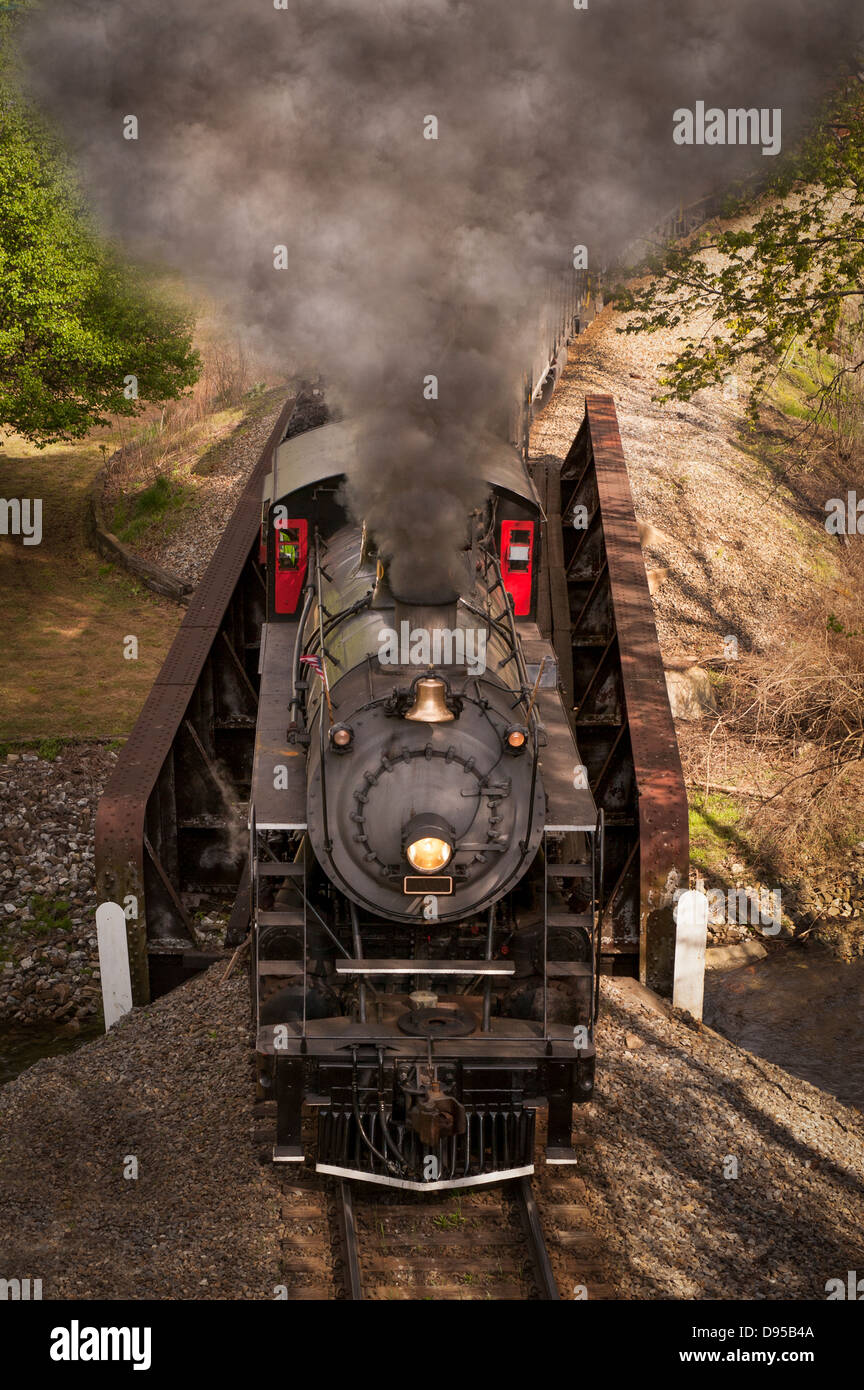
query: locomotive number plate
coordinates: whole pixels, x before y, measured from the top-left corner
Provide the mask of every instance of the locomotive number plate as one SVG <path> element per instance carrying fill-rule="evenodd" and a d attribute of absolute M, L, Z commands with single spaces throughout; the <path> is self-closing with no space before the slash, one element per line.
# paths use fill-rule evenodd
<path fill-rule="evenodd" d="M 405 894 L 424 895 L 451 895 L 453 891 L 453 879 L 449 876 L 441 876 L 417 875 L 415 876 L 405 876 L 403 880 L 403 890 Z"/>

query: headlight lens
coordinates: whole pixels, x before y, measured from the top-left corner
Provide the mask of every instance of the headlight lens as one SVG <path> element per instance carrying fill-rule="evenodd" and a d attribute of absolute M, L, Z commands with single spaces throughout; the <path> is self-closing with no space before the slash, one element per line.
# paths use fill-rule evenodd
<path fill-rule="evenodd" d="M 527 746 L 528 736 L 528 731 L 524 726 L 518 725 L 512 725 L 505 731 L 504 738 L 505 748 L 508 753 L 515 754 L 519 754 L 523 752 Z"/>
<path fill-rule="evenodd" d="M 406 855 L 413 868 L 422 873 L 433 873 L 438 872 L 446 866 L 452 856 L 452 846 L 445 840 L 430 835 L 419 839 L 407 846 Z"/>

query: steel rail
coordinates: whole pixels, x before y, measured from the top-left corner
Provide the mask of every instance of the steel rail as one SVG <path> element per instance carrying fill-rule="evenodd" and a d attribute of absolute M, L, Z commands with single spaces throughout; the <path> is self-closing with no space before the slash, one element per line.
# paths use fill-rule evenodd
<path fill-rule="evenodd" d="M 342 1179 L 339 1184 L 336 1196 L 337 1202 L 337 1217 L 344 1269 L 347 1295 L 350 1300 L 357 1301 L 364 1299 L 359 1257 L 359 1246 L 353 1195 L 350 1182 Z"/>
<path fill-rule="evenodd" d="M 523 1177 L 500 1185 L 500 1190 L 512 1201 L 527 1245 L 532 1281 L 524 1280 L 523 1285 L 527 1294 L 533 1287 L 542 1301 L 562 1301 L 560 1296 L 530 1178 Z M 340 1180 L 335 1195 L 337 1233 L 345 1295 L 351 1302 L 365 1299 L 361 1259 L 361 1244 L 353 1190 L 349 1180 Z M 448 1254 L 442 1254 L 439 1269 L 436 1262 L 436 1273 L 440 1276 L 447 1274 Z M 424 1208 L 418 1201 L 416 1210 L 421 1214 Z"/>
<path fill-rule="evenodd" d="M 549 1301 L 560 1301 L 560 1295 L 543 1233 L 542 1225 L 530 1178 L 524 1176 L 516 1181 L 515 1195 L 517 1207 L 530 1248 L 535 1274 L 542 1299 Z"/>

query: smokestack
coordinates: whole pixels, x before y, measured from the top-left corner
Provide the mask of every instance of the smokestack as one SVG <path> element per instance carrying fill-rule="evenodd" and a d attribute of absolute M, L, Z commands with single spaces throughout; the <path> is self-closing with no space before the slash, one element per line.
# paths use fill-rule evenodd
<path fill-rule="evenodd" d="M 377 564 L 376 579 L 370 606 L 374 610 L 394 607 L 395 599 L 390 585 L 387 565 L 379 560 Z"/>
<path fill-rule="evenodd" d="M 457 608 L 458 596 L 451 594 L 445 602 L 427 603 L 415 603 L 396 598 L 394 617 L 394 625 L 397 632 L 402 632 L 401 623 L 407 623 L 410 630 L 422 630 L 432 637 L 436 631 L 445 632 L 455 632 L 457 624 Z"/>

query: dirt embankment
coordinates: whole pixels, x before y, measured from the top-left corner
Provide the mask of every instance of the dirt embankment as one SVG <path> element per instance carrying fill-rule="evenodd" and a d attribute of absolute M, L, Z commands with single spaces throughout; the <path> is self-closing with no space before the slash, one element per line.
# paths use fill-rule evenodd
<path fill-rule="evenodd" d="M 12 599 L 0 618 L 0 642 L 4 649 L 0 755 L 0 1022 L 16 1027 L 47 1023 L 71 1034 L 88 1025 L 101 1008 L 94 916 L 93 827 L 97 804 L 123 735 L 130 731 L 183 615 L 179 605 L 153 595 L 115 563 L 102 563 L 91 547 L 87 511 L 104 466 L 101 449 L 92 443 L 36 454 L 26 443 L 9 440 L 7 470 L 20 489 L 43 496 L 43 538 L 40 546 L 23 546 L 18 538 L 0 538 L 0 577 L 6 576 Z M 166 486 L 156 489 L 111 456 L 104 507 L 108 515 L 133 517 L 134 549 L 195 585 L 206 569 L 236 501 L 284 403 L 288 390 L 280 386 L 253 396 L 234 411 L 200 416 L 165 463 Z M 203 911 L 195 913 L 203 940 L 210 940 L 219 929 Z M 143 491 L 154 498 L 153 511 L 134 505 Z M 127 660 L 130 636 L 136 638 L 135 656 Z M 90 744 L 73 740 L 79 731 L 94 739 Z M 120 736 L 107 748 L 105 734 Z"/>
<path fill-rule="evenodd" d="M 586 393 L 610 393 L 615 399 L 637 516 L 651 523 L 662 534 L 645 549 L 648 563 L 668 567 L 671 573 L 654 598 L 655 615 L 664 659 L 686 654 L 698 659 L 724 656 L 723 637 L 735 634 L 741 647 L 769 650 L 782 632 L 789 615 L 825 598 L 842 601 L 857 578 L 846 571 L 848 555 L 841 539 L 826 533 L 824 503 L 840 484 L 827 456 L 804 477 L 793 452 L 796 422 L 769 409 L 761 434 L 747 431 L 745 417 L 746 379 L 738 381 L 733 395 L 721 388 L 704 389 L 691 402 L 659 402 L 663 364 L 673 359 L 683 340 L 671 331 L 634 335 L 622 332 L 628 318 L 609 305 L 575 343 L 560 384 L 532 431 L 531 454 L 564 456 L 581 422 Z"/>
<path fill-rule="evenodd" d="M 156 483 L 145 474 L 131 472 L 120 455 L 109 464 L 104 503 L 107 512 L 114 511 L 126 539 L 135 552 L 195 587 L 204 573 L 249 476 L 259 460 L 261 452 L 290 392 L 286 386 L 277 386 L 233 409 L 209 416 L 197 429 L 192 441 L 181 438 L 155 474 Z M 159 479 L 168 480 L 159 497 Z"/>
<path fill-rule="evenodd" d="M 803 732 L 778 736 L 768 722 L 737 718 L 749 698 L 729 699 L 745 661 L 751 690 L 764 672 L 780 672 L 774 686 L 782 693 L 782 663 L 796 661 L 804 673 L 820 660 L 841 686 L 845 662 L 855 662 L 854 644 L 864 605 L 864 541 L 830 535 L 825 528 L 827 500 L 844 492 L 836 454 L 823 436 L 811 436 L 805 456 L 799 433 L 803 422 L 766 407 L 760 430 L 749 429 L 745 416 L 746 379 L 730 389 L 704 389 L 690 402 L 661 403 L 663 364 L 673 360 L 683 340 L 671 331 L 636 335 L 621 333 L 627 318 L 609 305 L 573 346 L 567 370 L 532 433 L 532 454 L 564 458 L 581 422 L 586 393 L 610 393 L 615 399 L 637 516 L 654 528 L 645 544 L 646 565 L 661 572 L 652 600 L 666 671 L 701 665 L 707 701 L 675 722 L 691 801 L 691 859 L 710 887 L 780 890 L 789 927 L 825 941 L 842 957 L 864 954 L 864 776 L 859 762 L 819 803 L 819 832 L 807 801 L 809 767 L 819 776 L 824 751 Z M 741 940 L 751 932 L 732 923 L 716 939 Z"/>
<path fill-rule="evenodd" d="M 3 495 L 41 501 L 42 533 L 39 544 L 25 545 L 19 536 L 0 536 L 0 742 L 0 758 L 6 753 L 5 744 L 29 740 L 117 736 L 127 733 L 148 693 L 179 624 L 181 611 L 175 604 L 151 595 L 132 579 L 101 559 L 89 546 L 89 492 L 104 460 L 96 442 L 51 446 L 40 452 L 23 440 L 7 437 L 3 442 Z"/>
<path fill-rule="evenodd" d="M 5 1276 L 42 1278 L 44 1298 L 273 1298 L 279 1278 L 282 1239 L 303 1240 L 303 1225 L 293 1225 L 280 1170 L 257 1164 L 254 1149 L 247 985 L 237 976 L 222 984 L 223 966 L 122 1020 L 109 1035 L 67 1057 L 43 1061 L 0 1090 L 0 1264 Z M 687 1026 L 628 982 L 604 981 L 597 1100 L 576 1119 L 587 1138 L 580 1165 L 604 1266 L 602 1282 L 621 1298 L 822 1299 L 827 1281 L 864 1264 L 864 1121 L 859 1113 L 706 1031 Z"/>

